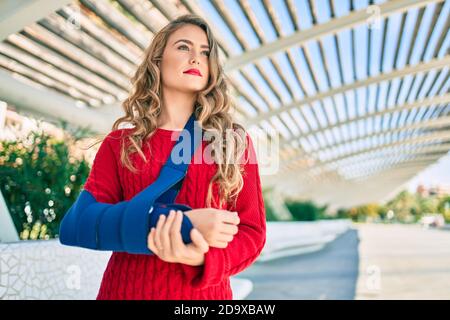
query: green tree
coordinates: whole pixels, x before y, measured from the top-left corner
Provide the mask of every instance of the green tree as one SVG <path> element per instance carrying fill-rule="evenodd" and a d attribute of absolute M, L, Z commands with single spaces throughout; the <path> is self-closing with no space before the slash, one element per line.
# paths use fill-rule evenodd
<path fill-rule="evenodd" d="M 415 221 L 421 212 L 420 207 L 415 196 L 408 191 L 404 190 L 397 195 L 393 200 L 389 201 L 386 205 L 388 209 L 392 209 L 395 215 L 396 220 L 400 222 L 411 222 Z"/>
<path fill-rule="evenodd" d="M 32 132 L 22 141 L 0 141 L 0 187 L 11 215 L 12 219 L 21 239 L 47 239 L 57 236 L 61 219 L 76 199 L 86 179 L 90 169 L 88 163 L 84 158 L 78 159 L 70 154 L 69 147 L 76 141 L 73 137 L 67 134 L 63 140 L 59 140 L 43 132 Z"/>
<path fill-rule="evenodd" d="M 350 218 L 350 215 L 349 210 L 342 208 L 341 208 L 337 210 L 337 213 L 336 218 L 341 219 L 346 219 Z"/>
<path fill-rule="evenodd" d="M 450 196 L 445 196 L 447 197 L 442 198 L 439 203 L 437 209 L 439 213 L 443 214 L 444 217 L 446 222 L 449 223 L 450 223 Z"/>
<path fill-rule="evenodd" d="M 437 197 L 427 197 L 427 198 L 420 196 L 419 195 L 418 200 L 419 214 L 434 213 L 438 212 L 439 200 Z"/>
<path fill-rule="evenodd" d="M 266 214 L 266 221 L 278 221 L 278 219 L 272 207 L 267 201 L 264 201 L 265 210 Z"/>
<path fill-rule="evenodd" d="M 356 222 L 366 222 L 370 221 L 373 222 L 377 222 L 383 219 L 386 215 L 387 209 L 383 206 L 379 204 L 375 203 L 366 204 L 348 209 L 349 210 L 341 209 L 338 212 L 338 217 L 349 218 Z"/>
<path fill-rule="evenodd" d="M 292 216 L 294 220 L 301 221 L 313 221 L 324 218 L 326 215 L 327 206 L 320 207 L 316 205 L 311 201 L 307 201 L 303 202 L 299 201 L 287 200 L 286 205 Z"/>
<path fill-rule="evenodd" d="M 274 191 L 273 190 L 273 188 L 269 188 L 265 187 L 267 188 L 263 188 L 262 192 L 264 200 L 265 211 L 266 215 L 266 221 L 277 221 L 279 220 L 273 208 L 270 204 L 269 197 L 270 192 Z"/>

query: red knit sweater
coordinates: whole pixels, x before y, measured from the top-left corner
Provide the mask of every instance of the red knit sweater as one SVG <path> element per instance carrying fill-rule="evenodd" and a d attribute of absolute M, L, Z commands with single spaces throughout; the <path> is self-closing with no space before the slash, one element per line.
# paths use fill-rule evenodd
<path fill-rule="evenodd" d="M 130 254 L 122 252 L 113 252 L 103 276 L 97 299 L 209 299 L 232 299 L 232 294 L 229 277 L 240 272 L 252 264 L 259 255 L 266 241 L 266 230 L 265 213 L 257 162 L 245 163 L 244 186 L 237 199 L 236 207 L 226 204 L 221 209 L 237 211 L 240 218 L 239 231 L 225 249 L 211 247 L 205 256 L 205 263 L 201 266 L 193 266 L 177 263 L 168 263 L 153 255 Z M 108 135 L 102 143 L 97 153 L 89 176 L 83 188 L 90 192 L 98 202 L 115 203 L 128 200 L 155 181 L 161 169 L 169 155 L 176 141 L 171 138 L 173 131 L 158 128 L 153 136 L 143 144 L 143 151 L 148 161 L 146 164 L 137 153 L 131 155 L 132 162 L 140 171 L 133 173 L 120 163 L 120 152 L 121 138 L 129 129 L 115 130 Z M 205 208 L 208 185 L 217 168 L 217 164 L 203 163 L 191 163 L 175 202 L 195 208 Z M 246 151 L 246 157 L 256 159 L 255 151 L 251 139 L 247 136 L 249 146 Z M 205 140 L 197 151 L 202 153 L 207 143 Z M 213 196 L 218 204 L 217 186 L 215 185 Z"/>

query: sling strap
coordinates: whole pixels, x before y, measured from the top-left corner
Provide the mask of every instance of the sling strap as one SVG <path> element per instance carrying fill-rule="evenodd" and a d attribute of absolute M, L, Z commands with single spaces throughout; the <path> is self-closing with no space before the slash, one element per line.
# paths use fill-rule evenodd
<path fill-rule="evenodd" d="M 59 239 L 62 244 L 98 250 L 119 251 L 140 254 L 153 254 L 147 245 L 147 239 L 150 229 L 155 226 L 161 213 L 167 216 L 172 209 L 184 211 L 193 210 L 189 206 L 173 203 L 180 189 L 195 150 L 200 146 L 202 139 L 202 130 L 196 122 L 194 112 L 190 117 L 183 130 L 179 135 L 168 159 L 162 168 L 158 177 L 155 181 L 131 199 L 114 204 L 110 204 L 98 202 L 90 192 L 83 190 L 66 214 L 61 222 Z M 183 215 L 181 233 L 184 244 L 191 243 L 190 230 L 194 227 L 187 216 Z"/>

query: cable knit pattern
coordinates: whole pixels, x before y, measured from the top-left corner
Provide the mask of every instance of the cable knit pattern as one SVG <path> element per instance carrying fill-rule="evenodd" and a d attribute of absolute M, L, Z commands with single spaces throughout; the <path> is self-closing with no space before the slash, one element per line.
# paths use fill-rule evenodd
<path fill-rule="evenodd" d="M 122 252 L 113 252 L 104 273 L 97 299 L 170 299 L 219 300 L 232 299 L 232 294 L 229 277 L 239 273 L 253 263 L 263 249 L 266 239 L 266 227 L 264 206 L 261 189 L 261 185 L 255 151 L 251 139 L 247 136 L 249 146 L 246 152 L 246 158 L 253 160 L 245 164 L 244 185 L 237 199 L 236 208 L 226 204 L 221 208 L 238 212 L 240 219 L 239 231 L 226 249 L 210 248 L 205 257 L 205 264 L 201 266 L 190 266 L 178 263 L 168 263 L 153 255 L 130 254 Z M 175 143 L 177 132 L 158 128 L 155 133 L 143 146 L 143 151 L 148 159 L 147 163 L 136 153 L 130 157 L 138 172 L 134 174 L 120 163 L 120 150 L 121 138 L 129 128 L 112 131 L 102 143 L 97 153 L 89 176 L 84 186 L 99 202 L 114 203 L 130 199 L 156 180 L 162 167 L 168 158 Z M 206 207 L 206 197 L 209 183 L 217 169 L 217 164 L 209 164 L 204 163 L 191 163 L 181 189 L 174 202 L 187 205 L 194 209 Z M 215 184 L 213 195 L 218 204 L 218 189 Z M 203 142 L 197 152 L 203 152 L 207 142 Z"/>

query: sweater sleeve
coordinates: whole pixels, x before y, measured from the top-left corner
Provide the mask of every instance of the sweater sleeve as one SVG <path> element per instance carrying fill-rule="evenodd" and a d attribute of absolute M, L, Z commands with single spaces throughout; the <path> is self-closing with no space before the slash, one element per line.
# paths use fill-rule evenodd
<path fill-rule="evenodd" d="M 89 175 L 84 186 L 84 190 L 88 191 L 99 202 L 113 204 L 117 203 L 123 200 L 123 194 L 119 178 L 117 159 L 112 147 L 120 137 L 122 130 L 116 130 L 108 134 L 101 144 L 97 152 Z"/>
<path fill-rule="evenodd" d="M 210 247 L 208 252 L 205 255 L 205 263 L 201 266 L 195 266 L 183 265 L 183 269 L 192 286 L 196 288 L 203 288 L 219 284 L 223 279 L 234 275 L 242 271 L 249 266 L 257 259 L 265 244 L 266 240 L 266 218 L 256 155 L 252 141 L 247 134 L 248 147 L 246 151 L 246 158 L 249 160 L 244 165 L 244 172 L 243 177 L 244 183 L 243 188 L 239 194 L 236 203 L 236 207 L 230 209 L 230 211 L 237 211 L 241 222 L 238 226 L 238 232 L 226 248 L 220 248 Z"/>
<path fill-rule="evenodd" d="M 60 240 L 62 244 L 75 246 L 98 250 L 123 251 L 133 253 L 154 254 L 148 249 L 147 237 L 151 227 L 155 226 L 160 214 L 168 215 L 171 209 L 184 211 L 192 209 L 189 207 L 172 203 L 150 203 L 155 195 L 155 189 L 150 185 L 128 201 L 123 201 L 122 190 L 118 173 L 118 162 L 115 154 L 121 148 L 113 148 L 114 139 L 120 139 L 119 130 L 108 135 L 102 143 L 97 153 L 90 173 L 83 190 L 69 210 L 64 216 L 60 226 Z M 181 229 L 182 238 L 185 243 L 191 243 L 190 231 L 193 227 L 188 217 L 184 214 Z"/>

